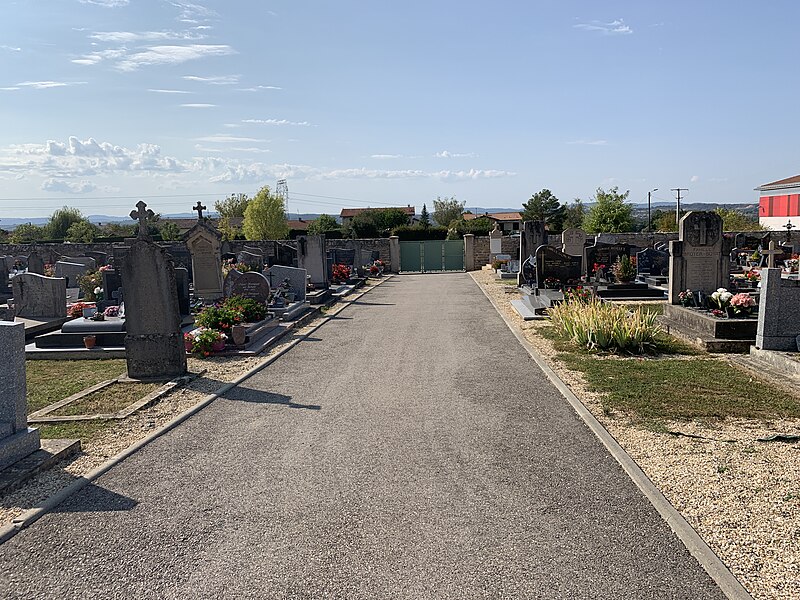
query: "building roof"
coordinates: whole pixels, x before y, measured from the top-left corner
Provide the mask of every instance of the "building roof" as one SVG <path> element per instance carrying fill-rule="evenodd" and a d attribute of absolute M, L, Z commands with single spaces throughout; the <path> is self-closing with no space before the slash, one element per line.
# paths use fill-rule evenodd
<path fill-rule="evenodd" d="M 310 222 L 303 220 L 287 220 L 287 224 L 290 230 L 298 230 L 306 231 L 308 228 Z"/>
<path fill-rule="evenodd" d="M 796 175 L 788 178 L 764 184 L 757 188 L 755 187 L 756 191 L 765 191 L 789 187 L 800 187 L 800 175 Z"/>
<path fill-rule="evenodd" d="M 481 214 L 465 213 L 463 216 L 464 220 L 472 220 L 483 217 L 486 217 L 494 221 L 501 222 L 512 222 L 523 221 L 520 212 L 501 212 L 499 213 L 485 213 Z"/>
<path fill-rule="evenodd" d="M 415 214 L 415 207 L 410 206 L 403 207 L 392 207 L 370 208 L 345 208 L 341 209 L 340 216 L 342 218 L 351 218 L 368 210 L 375 211 L 400 210 L 404 212 L 405 214 L 413 217 Z"/>

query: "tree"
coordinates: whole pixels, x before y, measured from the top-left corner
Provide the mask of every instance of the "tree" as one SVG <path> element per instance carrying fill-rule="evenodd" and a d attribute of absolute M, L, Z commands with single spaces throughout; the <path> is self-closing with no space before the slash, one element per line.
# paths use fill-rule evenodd
<path fill-rule="evenodd" d="M 65 238 L 68 241 L 78 243 L 92 243 L 98 235 L 98 228 L 87 220 L 83 220 L 73 223 L 68 229 Z"/>
<path fill-rule="evenodd" d="M 45 239 L 45 233 L 43 227 L 29 223 L 18 225 L 9 235 L 10 242 L 15 244 L 24 243 L 28 243 L 38 241 Z"/>
<path fill-rule="evenodd" d="M 585 208 L 581 199 L 577 198 L 573 200 L 572 204 L 563 206 L 563 218 L 562 225 L 564 229 L 573 228 L 581 228 L 585 217 Z"/>
<path fill-rule="evenodd" d="M 458 202 L 454 196 L 450 198 L 444 198 L 438 197 L 433 203 L 434 207 L 433 218 L 436 223 L 441 226 L 448 227 L 451 222 L 461 217 L 464 210 L 465 202 Z"/>
<path fill-rule="evenodd" d="M 318 235 L 323 234 L 329 231 L 339 231 L 340 227 L 339 224 L 334 217 L 326 214 L 322 214 L 316 219 L 311 222 L 308 227 L 308 235 Z"/>
<path fill-rule="evenodd" d="M 678 228 L 676 221 L 676 210 L 663 211 L 658 208 L 652 216 L 652 229 L 661 232 L 676 232 Z"/>
<path fill-rule="evenodd" d="M 454 240 L 463 238 L 464 234 L 469 233 L 479 236 L 488 236 L 493 227 L 495 222 L 487 217 L 479 217 L 475 219 L 467 220 L 462 218 L 454 219 L 449 225 L 448 230 L 447 239 Z"/>
<path fill-rule="evenodd" d="M 564 209 L 561 205 L 559 199 L 553 195 L 549 189 L 542 189 L 541 191 L 533 195 L 527 202 L 522 205 L 523 209 L 521 213 L 523 221 L 544 221 L 546 225 L 550 225 L 549 229 L 556 232 L 562 230 L 563 216 Z"/>
<path fill-rule="evenodd" d="M 103 226 L 101 230 L 102 234 L 109 237 L 130 237 L 135 235 L 138 226 L 134 224 L 129 224 L 131 225 L 115 222 L 111 222 Z"/>
<path fill-rule="evenodd" d="M 633 227 L 633 215 L 632 206 L 625 202 L 630 191 L 620 194 L 616 186 L 607 191 L 598 187 L 594 199 L 595 203 L 586 216 L 584 222 L 584 228 L 591 233 L 616 233 L 632 231 Z"/>
<path fill-rule="evenodd" d="M 162 240 L 167 241 L 172 241 L 179 240 L 181 237 L 180 229 L 177 224 L 171 221 L 165 221 L 161 226 L 159 231 L 161 236 Z"/>
<path fill-rule="evenodd" d="M 365 238 L 388 237 L 394 228 L 407 225 L 409 220 L 407 215 L 403 210 L 396 208 L 391 208 L 387 209 L 369 209 L 361 211 L 350 220 L 347 233 L 349 237 Z"/>
<path fill-rule="evenodd" d="M 766 228 L 761 225 L 758 220 L 750 217 L 737 210 L 718 207 L 714 211 L 723 218 L 723 231 L 729 231 L 744 232 L 765 230 Z"/>
<path fill-rule="evenodd" d="M 44 227 L 44 232 L 46 237 L 53 240 L 66 238 L 67 232 L 71 225 L 85 220 L 79 209 L 65 206 L 56 210 L 51 216 L 49 221 Z"/>
<path fill-rule="evenodd" d="M 234 239 L 241 233 L 241 229 L 233 225 L 233 219 L 243 218 L 247 207 L 251 200 L 246 194 L 240 193 L 236 194 L 231 194 L 231 196 L 221 201 L 215 201 L 214 208 L 219 216 L 218 228 L 223 234 L 224 238 L 230 240 Z"/>
<path fill-rule="evenodd" d="M 423 204 L 423 206 L 420 217 L 420 226 L 426 229 L 430 227 L 431 223 L 430 216 L 427 209 L 426 204 Z"/>
<path fill-rule="evenodd" d="M 261 240 L 265 239 L 274 240 L 287 238 L 289 231 L 283 198 L 271 193 L 268 186 L 264 186 L 258 192 L 248 203 L 244 213 L 243 231 L 247 240 Z"/>

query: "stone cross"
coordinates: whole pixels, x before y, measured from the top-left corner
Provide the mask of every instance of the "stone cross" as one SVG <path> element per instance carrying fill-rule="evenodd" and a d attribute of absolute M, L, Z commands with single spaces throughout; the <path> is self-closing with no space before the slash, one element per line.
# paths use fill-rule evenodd
<path fill-rule="evenodd" d="M 708 241 L 707 240 L 707 225 L 705 220 L 700 220 L 694 227 L 694 229 L 699 231 L 699 245 L 707 245 Z"/>
<path fill-rule="evenodd" d="M 790 220 L 782 227 L 787 230 L 786 243 L 790 242 L 791 238 L 791 230 L 797 227 L 797 226 L 792 224 Z"/>
<path fill-rule="evenodd" d="M 775 255 L 782 254 L 783 251 L 775 248 L 775 242 L 770 240 L 769 250 L 763 250 L 761 255 L 767 255 L 767 264 L 768 268 L 775 268 Z"/>
<path fill-rule="evenodd" d="M 148 239 L 147 221 L 151 219 L 155 216 L 153 211 L 149 209 L 146 209 L 147 204 L 140 200 L 136 205 L 137 210 L 131 211 L 130 216 L 133 220 L 139 221 L 138 239 Z"/>
<path fill-rule="evenodd" d="M 202 221 L 203 219 L 203 210 L 207 210 L 207 207 L 203 205 L 202 204 L 198 199 L 196 206 L 192 209 L 198 213 L 198 221 Z"/>

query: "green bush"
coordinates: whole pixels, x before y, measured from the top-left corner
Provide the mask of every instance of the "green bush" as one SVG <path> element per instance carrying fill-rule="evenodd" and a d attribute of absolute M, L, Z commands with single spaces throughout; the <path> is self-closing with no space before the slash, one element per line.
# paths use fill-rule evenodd
<path fill-rule="evenodd" d="M 591 299 L 587 302 L 565 302 L 549 309 L 549 316 L 556 328 L 580 347 L 590 350 L 598 350 L 639 354 L 656 350 L 656 337 L 661 331 L 657 321 L 657 315 L 638 308 L 632 312 L 621 306 L 603 302 L 597 299 Z"/>
<path fill-rule="evenodd" d="M 229 334 L 232 327 L 242 322 L 243 318 L 242 313 L 222 305 L 223 306 L 209 306 L 202 310 L 197 316 L 194 323 L 199 327 L 216 330 L 224 333 Z"/>
<path fill-rule="evenodd" d="M 401 241 L 443 240 L 447 238 L 448 229 L 444 227 L 428 227 L 426 228 L 414 226 L 401 226 L 393 229 L 391 234 L 398 236 Z"/>
<path fill-rule="evenodd" d="M 267 307 L 265 303 L 257 301 L 251 298 L 246 298 L 239 296 L 231 296 L 224 301 L 223 306 L 228 309 L 240 313 L 243 321 L 249 323 L 254 323 L 265 319 L 267 315 Z"/>
<path fill-rule="evenodd" d="M 450 225 L 448 230 L 447 239 L 453 240 L 463 238 L 464 235 L 469 233 L 478 236 L 487 236 L 494 226 L 494 222 L 488 218 L 484 217 L 480 217 L 472 220 L 456 219 Z"/>

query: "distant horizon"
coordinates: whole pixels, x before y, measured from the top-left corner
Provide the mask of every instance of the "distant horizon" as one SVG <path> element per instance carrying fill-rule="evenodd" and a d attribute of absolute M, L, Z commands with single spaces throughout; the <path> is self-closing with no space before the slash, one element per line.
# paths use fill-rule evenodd
<path fill-rule="evenodd" d="M 402 4 L 306 3 L 167 2 L 158 0 L 39 0 L 8 3 L 2 22 L 0 94 L 5 119 L 0 134 L 0 218 L 46 217 L 64 204 L 91 213 L 126 215 L 140 198 L 159 213 L 183 212 L 199 199 L 209 206 L 235 192 L 253 196 L 262 186 L 287 181 L 289 212 L 331 213 L 344 207 L 431 205 L 436 198 L 453 196 L 471 206 L 494 208 L 519 205 L 545 187 L 566 203 L 577 197 L 587 202 L 597 188 L 629 190 L 631 202 L 672 202 L 679 187 L 685 200 L 717 204 L 752 204 L 759 185 L 800 174 L 795 145 L 800 126 L 793 117 L 800 81 L 785 75 L 794 71 L 800 43 L 795 30 L 800 4 L 787 0 L 719 7 L 706 3 L 511 2 L 497 4 L 411 1 Z M 753 36 L 753 23 L 769 23 L 769 36 Z M 780 88 L 763 92 L 759 81 Z"/>

